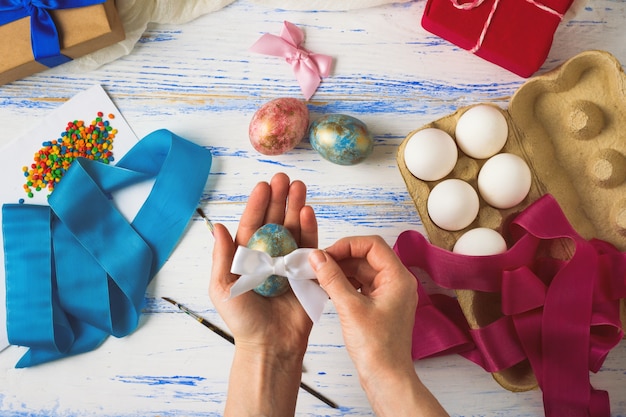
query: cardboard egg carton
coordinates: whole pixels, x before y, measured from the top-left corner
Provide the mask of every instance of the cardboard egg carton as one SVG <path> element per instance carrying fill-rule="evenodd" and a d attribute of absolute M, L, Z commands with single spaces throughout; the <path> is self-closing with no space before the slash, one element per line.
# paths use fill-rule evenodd
<path fill-rule="evenodd" d="M 450 250 L 463 233 L 477 227 L 487 227 L 501 232 L 509 243 L 508 224 L 517 214 L 543 195 L 549 193 L 555 197 L 569 221 L 578 233 L 586 239 L 597 238 L 610 242 L 622 252 L 626 250 L 626 77 L 620 64 L 610 53 L 599 51 L 587 51 L 572 58 L 553 71 L 533 78 L 524 83 L 513 96 L 507 110 L 499 109 L 506 118 L 509 129 L 507 142 L 501 151 L 516 154 L 526 161 L 532 173 L 532 184 L 527 197 L 518 205 L 509 209 L 497 209 L 490 206 L 480 197 L 480 209 L 476 220 L 464 230 L 447 231 L 438 227 L 430 220 L 427 209 L 428 196 L 433 187 L 445 179 L 456 178 L 467 181 L 477 190 L 477 174 L 486 160 L 471 159 L 459 149 L 459 158 L 452 172 L 439 181 L 422 181 L 413 176 L 407 168 L 403 157 L 406 143 L 416 131 L 432 127 L 444 130 L 454 138 L 456 124 L 461 115 L 473 106 L 458 109 L 455 113 L 433 122 L 410 133 L 400 146 L 397 155 L 399 168 L 432 244 Z M 458 300 L 471 328 L 481 328 L 502 316 L 500 295 L 467 290 L 457 290 Z M 504 388 L 514 391 L 523 391 L 536 387 L 537 382 L 527 361 L 493 375 Z M 552 256 L 568 259 L 572 250 L 565 241 L 556 241 L 548 250 Z M 621 322 L 626 328 L 626 302 L 621 300 Z"/>

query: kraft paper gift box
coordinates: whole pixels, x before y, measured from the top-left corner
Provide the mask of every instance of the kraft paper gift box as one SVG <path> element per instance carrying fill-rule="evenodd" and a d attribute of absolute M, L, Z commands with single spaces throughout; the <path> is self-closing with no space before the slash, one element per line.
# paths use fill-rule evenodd
<path fill-rule="evenodd" d="M 27 15 L 14 20 L 15 15 L 28 14 L 20 0 L 3 0 L 0 4 L 0 54 L 0 85 L 5 84 L 79 57 L 121 41 L 125 38 L 123 26 L 116 9 L 114 0 L 71 0 L 64 3 L 64 9 L 53 10 L 43 7 L 33 10 L 34 16 Z M 34 50 L 44 50 L 43 55 L 50 55 L 50 45 L 41 47 L 41 40 L 37 35 L 31 36 L 31 29 L 44 27 L 43 32 L 48 31 L 50 24 L 54 25 L 58 33 L 59 54 L 35 58 Z M 43 0 L 39 3 L 45 4 L 50 2 Z"/>
<path fill-rule="evenodd" d="M 482 58 L 523 77 L 529 77 L 538 70 L 545 61 L 550 50 L 555 32 L 565 13 L 574 0 L 428 0 L 421 22 L 424 29 Z"/>

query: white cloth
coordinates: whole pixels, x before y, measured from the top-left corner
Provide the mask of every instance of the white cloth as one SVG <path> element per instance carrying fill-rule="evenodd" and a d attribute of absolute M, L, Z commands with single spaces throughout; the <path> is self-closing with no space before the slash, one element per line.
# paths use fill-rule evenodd
<path fill-rule="evenodd" d="M 230 273 L 241 275 L 231 288 L 229 298 L 235 297 L 253 289 L 262 284 L 269 276 L 274 275 L 286 277 L 295 295 L 312 321 L 316 323 L 322 315 L 325 303 L 329 298 L 327 294 L 314 280 L 316 276 L 308 260 L 308 255 L 315 249 L 303 248 L 297 249 L 284 256 L 272 257 L 265 252 L 239 246 L 236 251 Z"/>
<path fill-rule="evenodd" d="M 145 31 L 149 23 L 182 24 L 190 21 L 202 15 L 216 11 L 221 9 L 236 0 L 116 0 L 116 6 L 124 27 L 126 37 L 123 41 L 76 59 L 57 68 L 64 72 L 80 72 L 93 70 L 105 64 L 130 53 Z"/>

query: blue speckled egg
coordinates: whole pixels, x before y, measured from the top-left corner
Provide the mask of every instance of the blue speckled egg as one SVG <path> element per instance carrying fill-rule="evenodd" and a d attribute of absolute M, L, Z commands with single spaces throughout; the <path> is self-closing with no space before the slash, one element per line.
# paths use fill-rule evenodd
<path fill-rule="evenodd" d="M 291 233 L 282 225 L 269 223 L 263 226 L 254 233 L 248 242 L 247 247 L 251 249 L 259 250 L 268 253 L 271 257 L 283 256 L 297 249 L 297 244 Z M 289 288 L 288 278 L 276 275 L 271 275 L 260 285 L 252 290 L 265 297 L 273 297 L 278 296 L 286 292 Z"/>
<path fill-rule="evenodd" d="M 309 131 L 309 140 L 313 148 L 325 159 L 336 164 L 343 165 L 354 165 L 360 163 L 372 153 L 373 149 L 373 138 L 366 126 L 363 122 L 351 116 L 340 114 L 330 114 L 322 117 L 311 124 Z"/>

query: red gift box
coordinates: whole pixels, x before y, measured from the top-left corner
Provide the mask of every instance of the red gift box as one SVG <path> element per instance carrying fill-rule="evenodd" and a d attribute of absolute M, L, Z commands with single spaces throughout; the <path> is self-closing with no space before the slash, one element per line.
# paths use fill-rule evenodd
<path fill-rule="evenodd" d="M 424 29 L 516 74 L 527 78 L 538 70 L 544 62 L 551 47 L 554 33 L 573 0 L 428 0 L 421 23 Z"/>

